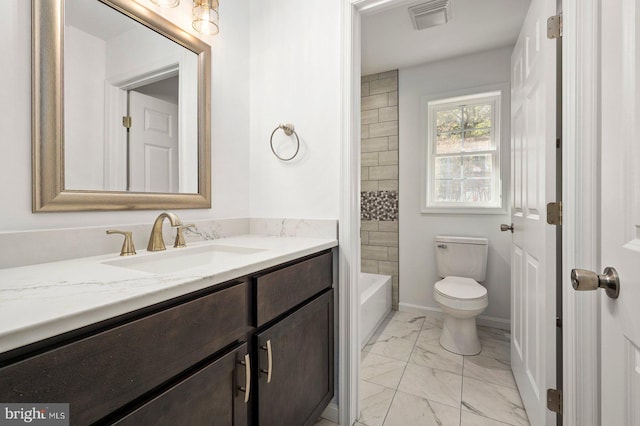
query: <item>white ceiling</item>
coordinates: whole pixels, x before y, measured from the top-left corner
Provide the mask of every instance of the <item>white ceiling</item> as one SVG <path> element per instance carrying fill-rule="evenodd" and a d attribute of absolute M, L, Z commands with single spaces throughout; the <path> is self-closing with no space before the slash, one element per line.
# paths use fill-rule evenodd
<path fill-rule="evenodd" d="M 134 28 L 140 24 L 125 15 L 98 1 L 92 0 L 66 0 L 65 5 L 65 25 L 73 26 L 102 40 L 107 41 L 114 37 Z"/>
<path fill-rule="evenodd" d="M 401 6 L 396 7 L 362 17 L 362 75 L 366 75 L 426 63 L 477 52 L 514 45 L 531 0 L 451 0 L 452 18 L 446 25 L 434 27 L 419 31 L 414 30 L 408 11 L 408 7 L 426 1 L 420 0 L 409 2 L 400 0 Z"/>

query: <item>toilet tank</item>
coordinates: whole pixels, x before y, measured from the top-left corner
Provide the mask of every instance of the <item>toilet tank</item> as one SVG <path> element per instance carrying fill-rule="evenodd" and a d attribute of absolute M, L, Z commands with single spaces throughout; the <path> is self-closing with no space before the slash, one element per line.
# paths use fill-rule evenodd
<path fill-rule="evenodd" d="M 486 275 L 488 249 L 488 242 L 487 238 L 451 236 L 436 236 L 435 240 L 436 262 L 438 275 L 443 278 L 449 276 L 455 276 L 471 278 L 479 282 L 484 282 Z"/>

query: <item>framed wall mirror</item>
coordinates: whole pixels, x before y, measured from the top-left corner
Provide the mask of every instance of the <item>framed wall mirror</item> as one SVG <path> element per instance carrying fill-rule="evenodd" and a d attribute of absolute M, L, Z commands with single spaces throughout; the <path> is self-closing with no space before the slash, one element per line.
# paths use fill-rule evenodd
<path fill-rule="evenodd" d="M 32 0 L 33 39 L 32 54 L 32 130 L 33 212 L 188 208 L 207 208 L 211 207 L 210 134 L 210 46 L 152 11 L 131 0 Z"/>

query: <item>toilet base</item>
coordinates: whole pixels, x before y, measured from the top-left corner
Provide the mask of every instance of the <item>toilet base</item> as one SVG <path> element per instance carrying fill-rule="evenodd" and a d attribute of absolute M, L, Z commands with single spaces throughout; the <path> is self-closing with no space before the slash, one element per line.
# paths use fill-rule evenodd
<path fill-rule="evenodd" d="M 440 345 L 445 349 L 451 352 L 461 355 L 477 355 L 481 350 L 481 345 L 478 337 L 476 325 L 476 320 L 475 316 L 468 318 L 457 318 L 445 313 L 444 322 L 442 332 L 440 339 Z"/>

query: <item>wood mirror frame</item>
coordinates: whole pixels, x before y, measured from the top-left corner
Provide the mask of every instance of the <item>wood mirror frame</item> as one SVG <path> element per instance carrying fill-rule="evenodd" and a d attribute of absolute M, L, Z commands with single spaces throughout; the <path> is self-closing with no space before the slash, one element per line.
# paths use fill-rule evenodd
<path fill-rule="evenodd" d="M 33 212 L 50 212 L 104 210 L 164 209 L 211 208 L 210 93 L 211 63 L 211 49 L 209 45 L 148 9 L 131 0 L 91 0 L 102 2 L 195 53 L 198 58 L 198 193 L 190 194 L 79 190 L 65 190 L 64 149 L 63 48 L 64 34 L 64 0 L 32 0 L 32 208 Z"/>

